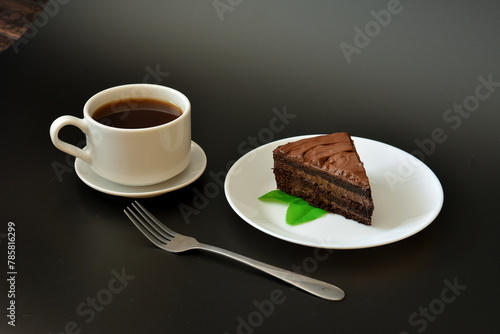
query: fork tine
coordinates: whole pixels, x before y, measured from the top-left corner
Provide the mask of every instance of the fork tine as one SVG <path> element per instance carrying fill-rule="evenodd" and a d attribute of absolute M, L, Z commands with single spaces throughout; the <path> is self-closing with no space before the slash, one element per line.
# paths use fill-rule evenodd
<path fill-rule="evenodd" d="M 142 212 L 149 217 L 149 220 L 152 220 L 155 224 L 158 227 L 165 233 L 167 233 L 168 238 L 176 237 L 177 233 L 167 227 L 162 223 L 153 215 L 137 201 L 136 201 L 131 205 L 136 207 L 136 211 L 138 206 L 141 210 L 138 210 L 145 219 L 147 219 L 142 213 Z M 159 231 L 158 231 L 158 232 L 162 233 Z"/>
<path fill-rule="evenodd" d="M 152 229 L 150 224 L 138 215 L 129 207 L 126 208 L 128 209 L 123 211 L 127 216 L 134 224 L 143 234 L 147 238 L 157 246 L 161 247 L 165 244 L 171 240 L 164 237 L 156 231 Z"/>

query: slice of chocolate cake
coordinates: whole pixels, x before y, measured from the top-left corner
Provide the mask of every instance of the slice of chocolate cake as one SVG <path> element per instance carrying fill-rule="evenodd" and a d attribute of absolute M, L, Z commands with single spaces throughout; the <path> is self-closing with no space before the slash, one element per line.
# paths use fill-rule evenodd
<path fill-rule="evenodd" d="M 366 225 L 371 225 L 371 219 L 374 208 L 369 181 L 364 167 L 361 161 L 351 138 L 348 133 L 334 133 L 329 135 L 319 136 L 300 140 L 279 146 L 273 151 L 274 167 L 274 172 L 278 189 L 284 192 L 304 199 L 311 205 L 333 213 L 337 213 Z"/>

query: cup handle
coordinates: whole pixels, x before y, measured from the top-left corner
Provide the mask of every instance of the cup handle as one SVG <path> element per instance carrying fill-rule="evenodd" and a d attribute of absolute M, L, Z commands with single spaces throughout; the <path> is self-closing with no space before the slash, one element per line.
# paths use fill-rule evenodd
<path fill-rule="evenodd" d="M 89 152 L 83 150 L 71 144 L 65 142 L 59 139 L 58 134 L 61 128 L 67 125 L 72 125 L 80 129 L 84 133 L 88 136 L 88 127 L 84 119 L 80 119 L 73 116 L 61 116 L 55 120 L 51 125 L 50 129 L 50 133 L 51 139 L 55 147 L 64 152 L 79 158 L 89 164 L 91 164 L 92 160 Z"/>

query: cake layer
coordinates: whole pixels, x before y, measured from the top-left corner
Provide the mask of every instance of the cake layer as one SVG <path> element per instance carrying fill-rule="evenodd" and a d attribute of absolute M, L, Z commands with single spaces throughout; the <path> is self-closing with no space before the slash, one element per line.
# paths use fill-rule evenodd
<path fill-rule="evenodd" d="M 306 180 L 284 170 L 280 169 L 275 171 L 276 180 L 278 189 L 287 193 L 301 198 L 305 200 L 311 205 L 325 210 L 332 213 L 340 214 L 348 219 L 352 219 L 366 225 L 371 225 L 371 218 L 374 206 L 366 207 L 355 201 L 334 196 L 328 191 L 317 184 Z"/>
<path fill-rule="evenodd" d="M 323 183 L 327 182 L 350 191 L 361 195 L 367 197 L 371 197 L 371 191 L 369 187 L 368 188 L 360 187 L 354 184 L 354 183 L 339 176 L 333 175 L 321 169 L 307 167 L 301 164 L 294 160 L 288 159 L 288 157 L 283 156 L 276 153 L 274 155 L 274 168 L 282 168 L 298 173 L 302 175 L 308 175 L 313 181 L 313 179 Z"/>
<path fill-rule="evenodd" d="M 329 192 L 331 196 L 351 201 L 359 202 L 362 206 L 371 206 L 370 191 L 357 188 L 351 184 L 330 176 L 326 177 L 317 173 L 313 173 L 309 174 L 310 171 L 305 170 L 292 164 L 287 164 L 282 158 L 275 160 L 274 172 L 281 170 L 292 174 L 309 182 L 316 184 L 324 190 Z"/>

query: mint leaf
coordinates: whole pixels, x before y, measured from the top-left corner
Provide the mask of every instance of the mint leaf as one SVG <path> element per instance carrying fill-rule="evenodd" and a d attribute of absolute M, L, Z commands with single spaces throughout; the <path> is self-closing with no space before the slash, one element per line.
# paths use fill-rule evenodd
<path fill-rule="evenodd" d="M 260 200 L 275 200 L 287 203 L 290 203 L 294 201 L 297 197 L 288 194 L 280 190 L 274 190 L 265 194 L 258 198 Z"/>
<path fill-rule="evenodd" d="M 304 200 L 295 196 L 290 195 L 280 190 L 274 190 L 265 194 L 258 198 L 259 200 L 270 201 L 279 201 L 284 202 L 289 204 L 287 210 L 285 219 L 286 223 L 293 226 L 296 225 L 311 221 L 320 217 L 327 213 L 326 211 L 312 206 L 310 205 Z"/>
<path fill-rule="evenodd" d="M 298 225 L 318 218 L 322 216 L 327 213 L 326 211 L 309 205 L 306 201 L 300 198 L 296 198 L 289 206 L 286 213 L 286 219 L 287 224 L 292 225 Z"/>

